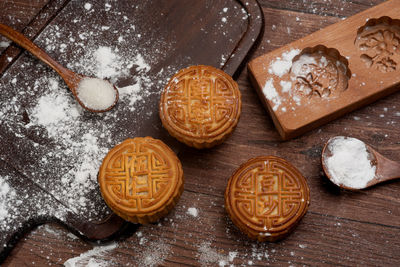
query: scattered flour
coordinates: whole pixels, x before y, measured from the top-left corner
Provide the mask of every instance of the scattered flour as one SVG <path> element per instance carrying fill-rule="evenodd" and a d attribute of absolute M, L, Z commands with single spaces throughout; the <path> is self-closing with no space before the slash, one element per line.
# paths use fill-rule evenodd
<path fill-rule="evenodd" d="M 296 104 L 299 104 L 299 98 L 295 99 L 296 96 L 292 96 L 292 81 L 280 80 L 279 84 L 275 84 L 273 78 L 269 78 L 263 88 L 263 92 L 265 97 L 273 103 L 272 110 L 277 111 L 282 103 L 286 102 L 293 98 Z M 271 74 L 276 76 L 280 78 L 284 75 L 288 73 L 292 66 L 292 61 L 294 57 L 300 53 L 300 49 L 293 49 L 282 53 L 281 56 L 273 60 L 269 66 L 268 71 Z M 288 110 L 285 108 L 281 108 L 282 113 Z"/>
<path fill-rule="evenodd" d="M 71 117 L 75 119 L 79 116 L 79 112 L 77 108 L 71 108 L 72 104 L 71 102 L 65 94 L 48 94 L 43 96 L 39 99 L 37 104 L 33 110 L 33 122 L 43 126 L 48 127 L 49 134 L 55 136 L 57 129 L 56 123 L 61 122 L 61 123 L 68 119 L 69 113 Z M 57 84 L 56 80 L 50 77 L 49 82 L 49 87 L 51 90 L 55 90 L 54 86 L 54 82 Z M 58 89 L 58 86 L 55 88 Z"/>
<path fill-rule="evenodd" d="M 188 214 L 194 217 L 198 217 L 198 214 L 199 212 L 197 208 L 191 207 L 192 208 L 188 208 L 187 213 Z"/>
<path fill-rule="evenodd" d="M 138 257 L 136 263 L 137 261 L 137 266 L 150 267 L 154 267 L 162 265 L 165 259 L 169 256 L 171 248 L 171 247 L 164 238 L 157 238 L 157 240 L 153 240 L 147 243 L 143 246 L 144 250 L 137 254 Z"/>
<path fill-rule="evenodd" d="M 229 258 L 229 262 L 233 262 L 236 257 L 238 256 L 238 252 L 234 251 L 230 251 L 228 254 Z"/>
<path fill-rule="evenodd" d="M 9 213 L 8 213 L 10 208 L 13 208 L 7 200 L 15 197 L 15 191 L 11 188 L 7 182 L 6 177 L 1 177 L 0 175 L 0 223 L 6 219 Z"/>
<path fill-rule="evenodd" d="M 0 41 L 0 48 L 4 48 L 8 47 L 11 43 L 10 41 Z"/>
<path fill-rule="evenodd" d="M 94 258 L 99 257 L 100 257 L 106 253 L 111 251 L 118 247 L 118 243 L 111 243 L 111 244 L 103 246 L 97 246 L 92 249 L 81 254 L 77 257 L 72 258 L 64 262 L 64 266 L 67 267 L 90 266 L 105 267 L 110 266 L 110 263 L 108 263 L 104 261 L 97 260 Z"/>
<path fill-rule="evenodd" d="M 89 11 L 92 7 L 92 4 L 90 3 L 85 3 L 84 6 L 85 9 Z"/>
<path fill-rule="evenodd" d="M 290 81 L 286 81 L 282 80 L 281 82 L 280 80 L 280 84 L 282 88 L 282 92 L 290 92 L 290 91 L 292 87 L 292 83 Z"/>
<path fill-rule="evenodd" d="M 214 248 L 211 247 L 211 243 L 209 242 L 205 242 L 201 243 L 198 249 L 198 255 L 200 264 L 207 266 L 217 266 L 217 264 L 222 267 L 225 266 L 229 265 L 229 263 L 233 261 L 237 255 L 237 252 L 231 252 L 227 255 L 220 253 Z"/>
<path fill-rule="evenodd" d="M 141 93 L 142 85 L 140 81 L 139 80 L 136 84 L 130 85 L 124 87 L 120 87 L 116 88 L 119 90 L 119 95 L 121 99 L 127 99 L 129 102 L 129 106 L 133 108 L 130 109 L 133 109 L 134 105 L 137 101 L 139 101 L 143 100 L 143 96 L 139 93 Z"/>
<path fill-rule="evenodd" d="M 104 79 L 105 78 L 109 78 L 118 75 L 119 70 L 119 66 L 121 59 L 118 55 L 113 52 L 111 47 L 100 46 L 93 54 L 98 64 L 96 66 L 96 77 Z"/>
<path fill-rule="evenodd" d="M 107 11 L 111 10 L 112 5 L 108 3 L 105 3 L 105 11 Z"/>
<path fill-rule="evenodd" d="M 58 204 L 36 201 L 37 205 L 43 205 L 42 213 L 54 215 L 61 220 L 69 211 L 90 220 L 102 220 L 110 211 L 104 203 L 98 190 L 97 173 L 102 160 L 110 148 L 119 142 L 135 134 L 135 130 L 127 129 L 127 118 L 131 118 L 128 124 L 140 126 L 133 118 L 139 113 L 143 121 L 153 115 L 149 112 L 143 112 L 144 102 L 158 97 L 160 90 L 170 76 L 180 68 L 177 64 L 150 74 L 152 63 L 163 61 L 167 55 L 163 52 L 171 47 L 158 36 L 149 48 L 132 49 L 132 43 L 139 42 L 132 34 L 135 30 L 132 19 L 127 19 L 127 28 L 117 35 L 114 42 L 99 42 L 101 25 L 78 24 L 80 20 L 75 18 L 67 5 L 65 12 L 76 28 L 77 36 L 66 36 L 72 43 L 60 43 L 60 35 L 70 31 L 55 24 L 50 24 L 36 40 L 38 45 L 58 54 L 57 60 L 76 72 L 93 77 L 106 78 L 116 85 L 120 92 L 119 105 L 110 112 L 103 114 L 90 114 L 81 108 L 58 75 L 29 56 L 23 56 L 16 65 L 32 75 L 21 76 L 14 67 L 5 75 L 0 83 L 1 90 L 12 85 L 13 91 L 8 90 L 9 94 L 2 94 L 1 102 L 9 104 L 0 106 L 0 123 L 10 131 L 10 136 L 15 136 L 27 145 L 12 152 L 17 159 L 26 151 L 30 151 L 30 162 L 18 167 L 24 176 L 33 177 L 32 182 L 53 195 L 56 200 L 67 205 L 71 210 Z M 18 218 L 19 214 L 11 214 L 0 231 L 18 226 L 9 222 Z M 118 37 L 124 38 L 128 36 L 131 43 L 117 41 Z M 89 18 L 99 16 L 93 12 L 87 12 Z M 115 16 L 110 14 L 109 21 L 111 26 Z M 92 5 L 88 3 L 84 7 L 93 10 Z M 23 122 L 21 114 L 25 114 L 26 122 Z M 61 48 L 66 53 L 59 53 Z"/>
<path fill-rule="evenodd" d="M 311 73 L 311 68 L 309 67 L 304 67 L 311 65 L 311 64 L 316 65 L 317 63 L 314 57 L 310 56 L 306 54 L 303 54 L 295 61 L 291 67 L 291 75 L 292 80 L 299 76 L 306 77 L 306 76 L 310 71 Z M 325 64 L 323 60 L 322 59 L 319 63 L 321 68 L 323 64 Z"/>
<path fill-rule="evenodd" d="M 266 83 L 263 88 L 263 93 L 267 99 L 273 102 L 274 106 L 272 107 L 274 111 L 276 111 L 280 105 L 282 101 L 281 102 L 281 98 L 276 90 L 274 86 L 273 79 L 274 78 L 270 78 Z"/>
<path fill-rule="evenodd" d="M 292 49 L 292 50 L 285 52 L 280 56 L 282 57 L 277 57 L 270 65 L 268 71 L 271 74 L 281 77 L 285 74 L 288 73 L 292 65 L 292 61 L 294 57 L 300 53 L 300 49 Z"/>
<path fill-rule="evenodd" d="M 324 157 L 324 162 L 331 177 L 332 182 L 338 185 L 342 185 L 351 188 L 357 189 L 364 188 L 370 180 L 372 180 L 375 176 L 376 170 L 376 166 L 372 165 L 371 156 L 363 142 L 357 139 L 348 137 L 339 136 L 333 138 L 329 141 L 328 148 L 332 155 Z"/>

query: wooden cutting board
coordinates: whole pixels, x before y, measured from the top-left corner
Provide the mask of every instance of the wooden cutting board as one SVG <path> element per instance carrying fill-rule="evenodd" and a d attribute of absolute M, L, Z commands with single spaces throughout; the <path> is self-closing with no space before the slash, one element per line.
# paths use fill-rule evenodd
<path fill-rule="evenodd" d="M 169 78 L 181 68 L 196 64 L 211 65 L 222 69 L 232 76 L 237 73 L 244 59 L 259 36 L 263 25 L 262 13 L 256 0 L 246 2 L 230 0 L 218 1 L 163 0 L 158 2 L 139 1 L 121 1 L 111 4 L 101 0 L 88 5 L 79 1 L 52 1 L 48 4 L 51 8 L 58 7 L 44 28 L 34 34 L 34 42 L 65 66 L 84 74 L 101 76 L 112 80 L 119 87 L 121 96 L 119 103 L 111 112 L 101 115 L 88 113 L 79 108 L 63 83 L 53 71 L 26 52 L 19 56 L 14 47 L 7 49 L 1 56 L 0 101 L 0 185 L 4 190 L 0 192 L 0 263 L 21 235 L 35 225 L 51 221 L 60 222 L 80 236 L 89 239 L 110 239 L 123 228 L 125 222 L 111 213 L 101 198 L 97 183 L 97 169 L 108 150 L 125 139 L 137 136 L 150 136 L 161 139 L 178 152 L 181 145 L 167 134 L 158 118 L 158 102 L 160 93 Z"/>
<path fill-rule="evenodd" d="M 290 139 L 313 129 L 356 109 L 373 102 L 399 89 L 398 85 L 400 81 L 399 75 L 400 63 L 400 0 L 391 0 L 353 16 L 257 58 L 251 61 L 248 66 L 251 81 L 265 107 L 270 114 L 279 133 L 284 140 Z"/>

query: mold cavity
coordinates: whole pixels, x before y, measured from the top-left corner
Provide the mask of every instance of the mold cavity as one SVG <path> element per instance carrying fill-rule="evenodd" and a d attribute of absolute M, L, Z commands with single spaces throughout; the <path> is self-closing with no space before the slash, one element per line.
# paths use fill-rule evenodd
<path fill-rule="evenodd" d="M 392 19 L 389 17 L 385 16 L 377 19 L 370 19 L 365 25 L 358 29 L 357 36 L 355 42 L 355 44 L 361 53 L 360 58 L 364 62 L 366 67 L 374 69 L 384 73 L 396 71 L 399 67 L 398 65 L 400 61 L 400 20 L 396 19 Z"/>
<path fill-rule="evenodd" d="M 290 74 L 291 79 L 294 85 L 294 92 L 298 95 L 307 98 L 330 98 L 337 97 L 342 92 L 346 90 L 348 86 L 348 81 L 351 77 L 351 73 L 349 69 L 347 59 L 340 55 L 339 50 L 332 48 L 328 48 L 322 45 L 304 48 L 301 53 L 293 58 Z"/>

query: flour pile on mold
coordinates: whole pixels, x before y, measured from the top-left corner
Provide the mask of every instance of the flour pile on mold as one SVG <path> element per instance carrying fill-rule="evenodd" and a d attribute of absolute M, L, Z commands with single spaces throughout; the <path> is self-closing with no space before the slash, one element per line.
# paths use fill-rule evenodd
<path fill-rule="evenodd" d="M 357 189 L 364 188 L 367 184 L 370 181 L 375 177 L 376 167 L 372 161 L 373 159 L 366 146 L 363 142 L 357 139 L 348 137 L 339 136 L 333 138 L 329 141 L 328 148 L 332 155 L 324 156 L 324 162 L 327 169 L 332 180 L 335 184 Z"/>
<path fill-rule="evenodd" d="M 277 57 L 274 61 L 272 61 L 269 67 L 268 72 L 277 76 L 281 77 L 285 74 L 288 73 L 292 65 L 292 61 L 294 57 L 300 53 L 300 49 L 292 49 L 292 50 L 282 53 L 281 57 Z"/>
<path fill-rule="evenodd" d="M 264 87 L 263 88 L 263 93 L 267 99 L 273 102 L 274 106 L 273 105 L 273 110 L 276 111 L 278 109 L 282 102 L 282 100 L 275 88 L 273 78 L 270 78 L 266 83 Z"/>
<path fill-rule="evenodd" d="M 291 78 L 294 79 L 298 76 L 304 76 L 302 77 L 308 76 L 306 75 L 312 71 L 312 70 L 309 65 L 316 65 L 318 64 L 315 59 L 315 58 L 307 54 L 302 54 L 304 55 L 299 56 L 298 60 L 295 61 L 291 67 Z M 321 61 L 319 63 L 320 67 L 325 67 L 328 63 L 328 62 L 325 57 L 321 57 Z"/>
<path fill-rule="evenodd" d="M 295 100 L 296 104 L 299 104 L 299 98 L 296 96 L 292 96 L 292 82 L 290 81 L 281 80 L 278 85 L 275 83 L 273 78 L 269 78 L 266 82 L 263 88 L 263 93 L 267 99 L 271 101 L 273 105 L 272 108 L 276 112 L 284 102 L 288 101 L 289 97 Z M 293 49 L 289 51 L 283 52 L 281 56 L 273 60 L 269 66 L 268 72 L 273 75 L 280 78 L 289 72 L 292 66 L 292 61 L 294 57 L 300 53 L 300 49 Z M 281 111 L 286 113 L 286 108 L 282 106 Z M 280 95 L 279 91 L 285 94 L 287 95 Z M 277 90 L 277 86 L 280 86 L 280 90 Z"/>

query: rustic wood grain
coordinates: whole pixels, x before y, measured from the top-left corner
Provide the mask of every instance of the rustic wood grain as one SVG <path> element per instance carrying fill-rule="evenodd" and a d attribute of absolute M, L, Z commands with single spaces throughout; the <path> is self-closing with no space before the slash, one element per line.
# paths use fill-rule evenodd
<path fill-rule="evenodd" d="M 14 28 L 15 30 L 19 31 L 32 40 L 38 35 L 52 18 L 58 14 L 58 13 L 69 0 L 40 0 L 30 1 L 28 4 L 26 1 L 0 0 L 0 11 L 3 6 L 5 12 L 0 12 L 0 22 Z M 7 47 L 0 47 L 0 73 L 3 73 L 16 59 L 24 51 L 13 43 L 12 43 Z M 5 42 L 4 45 L 10 41 L 1 35 L 0 38 L 0 42 Z"/>
<path fill-rule="evenodd" d="M 109 44 L 110 40 L 118 41 L 116 48 L 129 51 L 133 46 L 138 51 L 163 51 L 163 55 L 150 54 L 151 79 L 165 82 L 174 71 L 162 78 L 156 78 L 158 74 L 168 69 L 178 70 L 186 64 L 205 64 L 224 69 L 232 76 L 259 35 L 262 21 L 255 19 L 263 16 L 257 2 L 251 1 L 246 5 L 234 0 L 218 1 L 197 1 L 194 6 L 192 1 L 168 1 L 159 1 L 157 6 L 150 2 L 125 2 L 113 7 L 104 0 L 86 8 L 86 4 L 78 1 L 70 1 L 59 9 L 44 30 L 33 42 L 43 48 L 63 66 L 82 60 L 84 53 L 74 53 L 66 48 L 55 49 L 47 44 L 53 37 L 59 46 L 61 40 L 71 43 L 71 50 L 77 50 L 74 40 L 85 39 L 85 45 L 89 46 L 96 33 L 100 33 L 100 39 Z M 53 148 L 53 140 L 41 134 L 24 133 L 25 138 L 19 139 L 13 131 L 20 128 L 19 120 L 29 123 L 30 103 L 34 103 L 41 94 L 35 91 L 31 96 L 17 97 L 19 102 L 16 106 L 24 107 L 19 118 L 11 119 L 13 123 L 9 125 L 3 113 L 3 122 L 0 126 L 1 152 L 1 159 L 22 175 L 18 180 L 26 180 L 38 185 L 44 190 L 41 194 L 25 198 L 13 207 L 18 215 L 16 221 L 10 215 L 11 227 L 0 227 L 0 262 L 4 259 L 5 251 L 11 248 L 5 244 L 12 242 L 14 234 L 26 230 L 26 221 L 49 222 L 59 219 L 74 231 L 89 239 L 101 239 L 108 238 L 118 232 L 125 223 L 117 216 L 109 217 L 109 211 L 96 187 L 91 194 L 85 194 L 90 200 L 80 207 L 84 210 L 71 212 L 70 203 L 82 203 L 76 193 L 69 201 L 65 193 L 55 194 L 50 191 L 60 185 L 60 175 L 66 174 L 60 168 L 70 169 L 72 164 L 63 159 L 59 163 L 50 162 L 45 164 L 34 162 L 44 156 L 38 155 Z M 108 122 L 102 117 L 92 117 L 96 120 L 100 119 L 103 125 L 112 125 L 113 133 L 107 134 L 107 138 L 115 144 L 127 138 L 149 135 L 162 140 L 178 152 L 181 145 L 164 131 L 159 131 L 162 127 L 158 115 L 154 110 L 158 105 L 158 98 L 146 94 L 146 103 L 132 113 L 126 110 L 118 112 L 124 105 L 115 107 L 114 114 L 123 120 L 113 119 Z M 24 65 L 33 58 L 27 53 L 20 57 L 3 73 L 1 103 L 7 103 L 14 100 L 9 99 L 17 93 L 11 84 L 19 82 L 18 90 L 35 85 L 45 73 L 52 72 L 48 67 L 32 59 L 37 63 Z M 10 37 L 25 47 L 34 47 L 23 36 L 3 25 L 2 34 Z M 28 209 L 24 207 L 34 206 L 42 201 L 46 204 L 50 199 L 59 201 L 59 205 L 45 208 L 39 212 L 34 208 Z M 143 36 L 143 40 L 139 40 L 132 34 L 127 35 L 124 44 L 120 43 L 121 34 L 129 31 L 130 27 L 137 28 L 138 36 Z M 133 74 L 114 83 L 119 86 L 119 82 L 134 83 L 136 67 L 133 65 L 127 69 Z M 67 207 L 68 213 L 61 218 L 51 212 Z M 155 93 L 161 92 L 163 86 L 152 82 L 150 90 Z M 157 46 L 159 41 L 172 39 L 173 46 Z M 32 141 L 41 143 L 44 147 L 38 150 L 32 147 Z M 25 193 L 26 189 L 20 186 L 16 192 L 17 198 Z M 119 30 L 102 29 L 104 24 L 111 25 Z M 61 74 L 65 71 L 54 62 L 55 69 Z M 127 21 L 129 16 L 135 19 L 134 25 Z M 81 32 L 87 33 L 91 38 L 82 38 Z M 87 70 L 83 69 L 78 73 L 85 74 Z M 20 75 L 22 69 L 27 75 Z M 71 21 L 75 23 L 71 31 Z M 59 170 L 55 173 L 49 173 L 55 169 Z M 202 23 L 193 23 L 196 19 Z M 71 85 L 68 80 L 64 78 L 67 84 Z M 83 123 L 90 123 L 90 118 Z M 64 191 L 65 183 L 60 188 Z M 93 205 L 89 210 L 86 205 Z M 99 212 L 94 216 L 94 210 Z M 7 175 L 6 171 L 0 174 Z M 204 50 L 199 51 L 198 46 Z"/>
<path fill-rule="evenodd" d="M 50 0 L 35 0 L 27 2 L 28 1 L 6 0 L 2 0 L 0 3 L 0 10 L 3 10 L 0 13 L 0 22 L 14 28 L 19 31 L 22 31 L 40 11 Z M 0 35 L 0 42 L 8 42 L 8 39 Z M 5 50 L 6 46 L 0 46 L 0 53 Z"/>
<path fill-rule="evenodd" d="M 281 265 L 386 266 L 400 266 L 400 243 L 398 239 L 400 232 L 400 183 L 395 181 L 377 186 L 361 192 L 351 192 L 340 190 L 329 182 L 321 172 L 320 155 L 324 142 L 334 135 L 347 135 L 362 139 L 393 160 L 400 161 L 400 112 L 400 93 L 396 93 L 364 108 L 358 110 L 291 141 L 282 142 L 250 83 L 245 69 L 238 78 L 243 100 L 243 112 L 237 128 L 231 137 L 223 144 L 210 150 L 198 151 L 187 147 L 179 154 L 185 174 L 185 191 L 175 210 L 158 224 L 136 227 L 132 225 L 118 241 L 118 247 L 95 258 L 106 262 L 111 266 L 143 266 L 145 256 L 159 256 L 162 266 L 197 266 L 201 265 L 216 266 L 218 262 L 206 262 L 201 252 L 209 252 L 213 255 L 227 256 L 229 251 L 235 251 L 239 254 L 230 264 L 248 266 L 251 260 L 252 266 Z M 311 201 L 309 211 L 292 234 L 284 241 L 274 244 L 261 244 L 247 240 L 229 221 L 223 207 L 223 194 L 228 177 L 243 161 L 258 155 L 277 155 L 291 161 L 306 177 L 310 187 Z M 346 1 L 342 0 L 320 1 L 286 1 L 261 1 L 266 21 L 264 37 L 259 47 L 252 56 L 253 58 L 297 39 L 367 8 L 383 1 Z M 5 262 L 4 266 L 61 265 L 68 259 L 91 249 L 93 245 L 75 237 L 59 225 L 52 224 L 39 227 L 24 237 Z M 189 207 L 199 208 L 199 217 L 193 217 L 186 213 Z M 313 13 L 313 5 L 324 6 Z M 296 22 L 296 16 L 300 19 L 301 24 Z M 218 257 L 208 257 L 218 261 Z M 343 5 L 348 8 L 340 10 Z"/>

